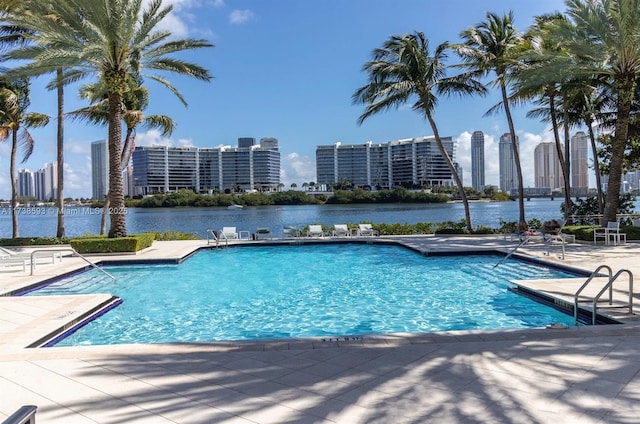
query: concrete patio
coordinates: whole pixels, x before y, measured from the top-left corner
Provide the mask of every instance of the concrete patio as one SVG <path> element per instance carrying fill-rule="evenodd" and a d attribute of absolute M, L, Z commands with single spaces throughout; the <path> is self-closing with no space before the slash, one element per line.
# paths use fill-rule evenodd
<path fill-rule="evenodd" d="M 640 329 L 633 318 L 620 325 L 550 329 L 451 332 L 276 341 L 40 348 L 26 349 L 26 344 L 105 299 L 58 299 L 36 305 L 20 304 L 22 299 L 0 296 L 0 420 L 24 404 L 38 405 L 37 423 L 118 423 L 122 422 L 177 423 L 361 423 L 413 423 L 436 422 L 459 423 L 632 423 L 640 416 Z M 545 245 L 524 245 L 523 252 L 538 259 L 589 270 L 600 264 L 630 269 L 636 278 L 640 275 L 637 243 L 618 246 L 568 245 L 563 260 L 556 245 L 547 257 Z M 413 237 L 392 238 L 428 254 L 433 251 L 498 250 L 508 252 L 515 244 L 496 237 Z M 38 266 L 34 273 L 0 270 L 0 293 L 6 293 L 84 266 L 82 259 L 65 257 L 61 264 Z M 159 242 L 140 255 L 116 258 L 134 260 L 180 258 L 207 243 L 200 241 Z M 535 290 L 558 292 L 564 286 L 551 280 L 548 287 L 536 286 Z"/>

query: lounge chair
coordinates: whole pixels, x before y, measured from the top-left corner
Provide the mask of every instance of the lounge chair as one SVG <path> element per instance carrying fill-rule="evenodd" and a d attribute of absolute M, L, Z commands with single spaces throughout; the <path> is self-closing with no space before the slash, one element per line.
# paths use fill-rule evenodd
<path fill-rule="evenodd" d="M 377 236 L 379 235 L 378 231 L 373 229 L 371 224 L 359 224 L 359 226 L 357 234 L 360 236 Z"/>
<path fill-rule="evenodd" d="M 307 237 L 324 237 L 324 232 L 321 225 L 309 225 L 309 227 L 307 233 Z"/>
<path fill-rule="evenodd" d="M 262 227 L 264 228 L 258 228 L 256 231 L 254 236 L 255 240 L 264 239 L 271 239 L 272 237 L 271 231 L 270 228 Z"/>
<path fill-rule="evenodd" d="M 333 232 L 333 236 L 336 237 L 342 237 L 346 236 L 347 237 L 351 236 L 351 233 L 346 224 L 335 224 L 334 227 Z"/>
<path fill-rule="evenodd" d="M 220 232 L 219 237 L 222 239 L 228 240 L 233 239 L 239 239 L 239 236 L 236 227 L 223 227 L 223 228 Z"/>
<path fill-rule="evenodd" d="M 30 252 L 23 252 L 5 248 L 0 246 L 0 258 L 3 264 L 16 263 L 22 263 L 24 268 L 31 263 L 32 253 Z M 45 260 L 51 259 L 51 263 L 55 263 L 57 258 L 61 263 L 62 257 L 62 253 L 58 251 L 51 251 L 50 253 L 45 250 L 42 250 L 33 254 L 34 266 L 37 264 L 39 259 L 41 264 Z"/>
<path fill-rule="evenodd" d="M 288 238 L 300 237 L 301 233 L 300 229 L 294 226 L 285 226 L 283 229 L 283 235 Z"/>

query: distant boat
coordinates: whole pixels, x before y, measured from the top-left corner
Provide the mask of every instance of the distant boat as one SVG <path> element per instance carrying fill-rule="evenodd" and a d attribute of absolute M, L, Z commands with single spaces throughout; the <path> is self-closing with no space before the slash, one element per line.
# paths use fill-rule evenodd
<path fill-rule="evenodd" d="M 228 209 L 233 210 L 239 209 L 243 209 L 243 206 L 241 205 L 236 204 L 232 204 L 228 206 Z"/>

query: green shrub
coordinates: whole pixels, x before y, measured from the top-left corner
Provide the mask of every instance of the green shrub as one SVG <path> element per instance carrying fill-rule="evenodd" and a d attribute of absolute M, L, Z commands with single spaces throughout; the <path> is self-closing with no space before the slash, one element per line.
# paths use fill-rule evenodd
<path fill-rule="evenodd" d="M 69 238 L 42 237 L 19 237 L 17 238 L 4 238 L 0 239 L 0 246 L 33 246 L 52 245 L 69 244 Z"/>
<path fill-rule="evenodd" d="M 197 233 L 186 233 L 175 231 L 166 231 L 164 232 L 156 232 L 152 233 L 154 237 L 154 240 L 162 241 L 183 240 L 198 240 L 201 238 L 197 236 Z"/>
<path fill-rule="evenodd" d="M 141 234 L 118 238 L 109 238 L 97 236 L 92 238 L 87 237 L 74 239 L 70 240 L 71 247 L 81 254 L 92 253 L 107 253 L 136 252 L 152 245 L 154 238 L 154 233 L 143 233 Z"/>

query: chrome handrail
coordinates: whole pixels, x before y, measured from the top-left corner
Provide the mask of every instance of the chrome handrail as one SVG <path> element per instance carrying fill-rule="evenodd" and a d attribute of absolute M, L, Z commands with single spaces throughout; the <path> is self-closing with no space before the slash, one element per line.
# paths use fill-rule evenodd
<path fill-rule="evenodd" d="M 34 270 L 35 266 L 35 254 L 39 252 L 61 253 L 64 252 L 72 252 L 73 255 L 79 257 L 89 264 L 92 267 L 98 270 L 106 275 L 115 281 L 115 277 L 92 262 L 78 252 L 74 248 L 69 247 L 64 249 L 39 249 L 31 251 L 30 262 L 30 275 L 33 275 Z"/>
<path fill-rule="evenodd" d="M 21 407 L 10 416 L 5 419 L 1 424 L 35 424 L 35 415 L 37 410 L 37 406 L 33 405 L 25 405 Z"/>
<path fill-rule="evenodd" d="M 593 310 L 592 323 L 594 326 L 596 324 L 597 308 L 597 303 L 599 299 L 606 290 L 609 289 L 610 295 L 609 304 L 612 305 L 612 288 L 613 284 L 618 277 L 624 273 L 627 273 L 629 277 L 629 302 L 627 307 L 629 308 L 629 314 L 633 314 L 633 274 L 627 269 L 621 269 L 610 279 L 606 286 L 602 288 L 600 292 L 594 297 L 592 307 Z"/>
<path fill-rule="evenodd" d="M 613 273 L 612 269 L 607 265 L 601 265 L 596 268 L 582 285 L 576 292 L 574 296 L 574 322 L 577 323 L 578 321 L 579 295 L 595 277 L 603 277 L 599 272 L 600 270 L 605 269 L 608 271 L 608 279 L 610 283 Z M 612 287 L 608 287 L 610 288 L 610 302 L 612 302 Z"/>

